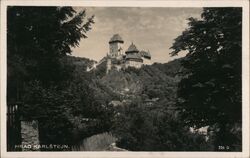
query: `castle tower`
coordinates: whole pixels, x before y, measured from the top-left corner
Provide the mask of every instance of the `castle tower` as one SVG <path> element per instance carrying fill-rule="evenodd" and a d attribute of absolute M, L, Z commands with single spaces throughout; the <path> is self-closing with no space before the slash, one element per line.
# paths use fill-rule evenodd
<path fill-rule="evenodd" d="M 152 63 L 151 59 L 151 55 L 149 51 L 140 50 L 142 51 L 139 52 L 141 56 L 143 59 L 143 64 L 146 65 L 151 65 Z"/>
<path fill-rule="evenodd" d="M 139 52 L 139 51 L 133 43 L 132 42 L 128 49 L 125 53 L 126 53 L 125 63 L 126 69 L 127 67 L 131 67 L 140 68 L 142 66 L 143 62 L 143 60 Z"/>
<path fill-rule="evenodd" d="M 120 35 L 118 34 L 114 34 L 112 38 L 110 39 L 109 43 L 109 47 L 110 51 L 109 52 L 109 56 L 112 58 L 116 58 L 122 55 L 123 54 L 122 51 L 122 46 L 124 42 Z"/>

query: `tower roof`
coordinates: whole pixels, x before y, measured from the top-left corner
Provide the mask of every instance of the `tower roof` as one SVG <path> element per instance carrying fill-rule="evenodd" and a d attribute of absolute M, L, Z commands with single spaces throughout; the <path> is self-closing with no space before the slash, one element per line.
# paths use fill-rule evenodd
<path fill-rule="evenodd" d="M 138 53 L 139 51 L 133 43 L 131 43 L 131 44 L 125 53 L 132 53 L 133 52 Z"/>
<path fill-rule="evenodd" d="M 126 60 L 134 59 L 139 61 L 142 62 L 143 62 L 143 59 L 142 59 L 140 54 L 136 53 L 137 54 L 133 53 L 131 54 L 127 54 L 126 56 Z"/>
<path fill-rule="evenodd" d="M 149 51 L 145 51 L 143 50 L 139 52 L 142 57 L 149 59 L 151 59 L 151 55 Z"/>
<path fill-rule="evenodd" d="M 109 43 L 120 42 L 120 43 L 124 43 L 124 42 L 120 35 L 118 34 L 114 34 L 110 40 Z"/>

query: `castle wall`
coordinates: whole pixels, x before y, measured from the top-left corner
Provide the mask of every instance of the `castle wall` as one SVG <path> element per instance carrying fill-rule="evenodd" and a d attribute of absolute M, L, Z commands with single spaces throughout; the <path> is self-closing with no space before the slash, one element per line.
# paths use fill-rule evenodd
<path fill-rule="evenodd" d="M 118 52 L 119 50 L 118 55 L 123 55 L 123 43 L 117 43 L 118 45 Z"/>
<path fill-rule="evenodd" d="M 119 65 L 114 65 L 117 70 L 120 71 L 122 69 L 122 65 L 121 64 Z"/>
<path fill-rule="evenodd" d="M 142 62 L 135 61 L 127 60 L 126 63 L 126 68 L 130 66 L 130 67 L 141 68 L 142 64 Z"/>
<path fill-rule="evenodd" d="M 109 51 L 110 56 L 114 58 L 114 57 L 118 57 L 118 56 L 122 55 L 122 50 L 118 50 L 121 48 L 122 48 L 122 43 L 110 43 L 109 45 L 110 49 L 110 53 Z"/>
<path fill-rule="evenodd" d="M 143 59 L 143 64 L 146 65 L 152 65 L 152 61 L 150 59 L 144 58 Z"/>
<path fill-rule="evenodd" d="M 106 72 L 108 73 L 111 69 L 111 59 L 109 58 L 107 58 L 107 67 Z"/>

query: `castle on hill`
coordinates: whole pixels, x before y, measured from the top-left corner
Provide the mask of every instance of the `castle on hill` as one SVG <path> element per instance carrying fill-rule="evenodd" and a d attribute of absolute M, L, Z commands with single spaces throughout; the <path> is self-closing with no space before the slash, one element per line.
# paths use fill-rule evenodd
<path fill-rule="evenodd" d="M 127 67 L 141 68 L 142 65 L 150 65 L 151 63 L 151 55 L 149 51 L 139 50 L 138 50 L 136 46 L 132 43 L 131 44 L 125 52 L 123 50 L 123 45 L 124 41 L 123 40 L 119 34 L 114 34 L 112 38 L 110 39 L 109 44 L 109 52 L 107 55 L 107 74 L 111 69 L 115 69 L 119 71 L 119 70 L 129 68 Z"/>
<path fill-rule="evenodd" d="M 99 65 L 106 61 L 107 63 L 106 67 L 107 73 L 111 70 L 114 69 L 120 71 L 118 70 L 129 68 L 127 67 L 141 68 L 142 65 L 151 65 L 151 55 L 149 51 L 139 50 L 138 50 L 136 46 L 132 43 L 131 44 L 126 51 L 123 51 L 123 46 L 124 42 L 120 35 L 115 33 L 109 41 L 109 52 L 108 52 L 106 57 L 105 57 L 97 63 L 98 62 L 95 63 L 91 66 L 87 67 L 86 71 L 90 71 L 94 69 Z"/>

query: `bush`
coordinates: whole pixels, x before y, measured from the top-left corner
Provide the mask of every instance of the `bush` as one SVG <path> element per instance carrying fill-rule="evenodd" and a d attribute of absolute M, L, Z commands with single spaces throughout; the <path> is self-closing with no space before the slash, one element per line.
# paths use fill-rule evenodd
<path fill-rule="evenodd" d="M 117 144 L 118 147 L 134 151 L 202 151 L 211 150 L 211 148 L 205 140 L 204 136 L 198 133 L 191 133 L 188 127 L 185 127 L 181 120 L 178 120 L 179 118 L 163 112 L 162 113 L 151 110 L 149 110 L 145 107 L 139 103 L 135 103 L 124 107 L 120 112 L 120 114 L 117 118 L 116 124 L 113 131 L 115 135 L 118 139 Z"/>
<path fill-rule="evenodd" d="M 92 135 L 105 132 L 110 130 L 111 125 L 112 117 L 114 113 L 112 107 L 105 102 L 100 101 L 102 100 L 97 100 L 93 97 L 95 92 L 84 82 L 79 82 L 72 80 L 72 82 L 61 85 L 57 85 L 46 87 L 44 87 L 39 81 L 31 82 L 26 86 L 24 98 L 24 105 L 21 110 L 23 118 L 28 120 L 39 119 L 39 135 L 41 144 L 54 144 L 71 145 L 77 143 L 81 140 Z M 85 119 L 91 120 L 86 123 L 81 121 Z"/>

